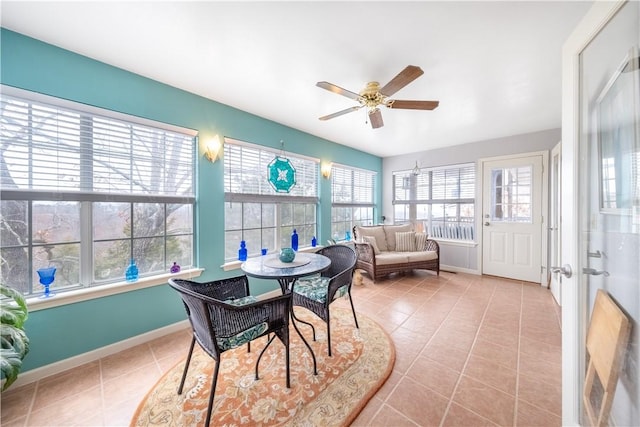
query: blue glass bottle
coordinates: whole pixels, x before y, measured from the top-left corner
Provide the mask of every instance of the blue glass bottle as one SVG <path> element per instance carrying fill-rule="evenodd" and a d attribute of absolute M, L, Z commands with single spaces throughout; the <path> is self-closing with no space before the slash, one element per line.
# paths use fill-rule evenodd
<path fill-rule="evenodd" d="M 247 254 L 246 243 L 243 239 L 240 243 L 240 248 L 238 252 L 238 260 L 242 261 L 246 261 L 247 259 Z"/>
<path fill-rule="evenodd" d="M 315 236 L 313 236 L 311 241 L 311 245 L 312 247 L 316 247 L 317 245 L 317 240 Z"/>
<path fill-rule="evenodd" d="M 291 248 L 295 251 L 299 250 L 298 249 L 298 235 L 296 229 L 294 229 L 291 238 Z"/>
<path fill-rule="evenodd" d="M 125 275 L 126 282 L 135 282 L 138 278 L 138 276 L 139 272 L 134 259 L 132 258 L 131 257 L 130 264 L 126 270 Z"/>

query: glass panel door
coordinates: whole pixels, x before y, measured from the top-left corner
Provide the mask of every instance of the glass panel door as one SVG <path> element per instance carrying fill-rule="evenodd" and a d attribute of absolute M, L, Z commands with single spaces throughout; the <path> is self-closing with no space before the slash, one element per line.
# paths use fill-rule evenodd
<path fill-rule="evenodd" d="M 640 175 L 640 72 L 638 65 L 638 47 L 640 43 L 640 2 L 627 2 L 580 54 L 580 130 L 579 201 L 579 222 L 577 279 L 581 292 L 585 315 L 583 330 L 586 334 L 598 289 L 606 291 L 631 321 L 631 336 L 620 363 L 619 378 L 611 391 L 613 398 L 610 413 L 605 416 L 605 424 L 624 426 L 640 425 L 640 284 Z M 604 385 L 600 384 L 588 398 L 598 407 L 603 398 Z M 585 334 L 581 350 L 582 379 L 584 384 L 584 369 L 590 357 L 584 345 L 586 338 Z M 581 424 L 590 425 L 583 406 Z"/>

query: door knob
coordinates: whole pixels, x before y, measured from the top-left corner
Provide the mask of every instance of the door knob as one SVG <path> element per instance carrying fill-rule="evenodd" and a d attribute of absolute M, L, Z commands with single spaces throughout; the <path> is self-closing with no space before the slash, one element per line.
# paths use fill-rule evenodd
<path fill-rule="evenodd" d="M 572 275 L 572 270 L 570 264 L 566 264 L 561 267 L 550 267 L 551 272 L 555 273 L 559 273 L 563 274 L 566 278 L 570 278 Z"/>
<path fill-rule="evenodd" d="M 610 275 L 608 271 L 599 271 L 595 269 L 591 268 L 583 268 L 583 273 L 595 276 L 603 275 L 603 276 L 607 277 Z"/>
<path fill-rule="evenodd" d="M 489 226 L 490 224 L 488 221 L 484 223 L 485 226 Z"/>

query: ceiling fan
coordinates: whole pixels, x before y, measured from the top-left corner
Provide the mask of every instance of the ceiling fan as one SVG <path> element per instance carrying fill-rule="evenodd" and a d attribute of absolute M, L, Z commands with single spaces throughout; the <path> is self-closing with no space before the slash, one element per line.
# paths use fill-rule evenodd
<path fill-rule="evenodd" d="M 423 70 L 419 66 L 409 65 L 381 88 L 379 83 L 375 81 L 368 82 L 363 90 L 358 94 L 342 88 L 326 81 L 317 82 L 316 86 L 332 92 L 358 101 L 360 105 L 351 107 L 319 118 L 324 121 L 358 110 L 364 107 L 368 108 L 368 116 L 370 120 L 372 128 L 379 128 L 384 125 L 381 112 L 378 106 L 383 105 L 389 108 L 400 109 L 432 110 L 438 107 L 440 101 L 393 100 L 388 98 L 423 74 Z"/>

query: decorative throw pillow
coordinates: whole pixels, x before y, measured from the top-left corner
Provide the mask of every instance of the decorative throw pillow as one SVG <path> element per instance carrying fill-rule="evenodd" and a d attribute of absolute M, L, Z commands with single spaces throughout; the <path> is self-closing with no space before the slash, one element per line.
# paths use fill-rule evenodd
<path fill-rule="evenodd" d="M 414 232 L 415 230 L 413 229 L 411 224 L 402 224 L 400 225 L 390 225 L 384 226 L 384 234 L 385 234 L 387 250 L 390 251 L 399 251 L 395 237 L 396 233 L 407 232 Z M 382 246 L 378 239 L 378 243 L 383 251 Z"/>
<path fill-rule="evenodd" d="M 396 251 L 401 252 L 412 252 L 416 250 L 416 245 L 415 232 L 412 231 L 408 232 L 398 232 L 395 234 L 396 246 Z"/>
<path fill-rule="evenodd" d="M 375 255 L 377 255 L 381 252 L 377 244 L 376 238 L 372 236 L 363 236 L 363 242 L 371 245 L 373 249 Z"/>
<path fill-rule="evenodd" d="M 419 251 L 425 250 L 427 239 L 428 241 L 428 234 L 426 233 L 415 233 L 415 242 L 416 250 Z"/>

